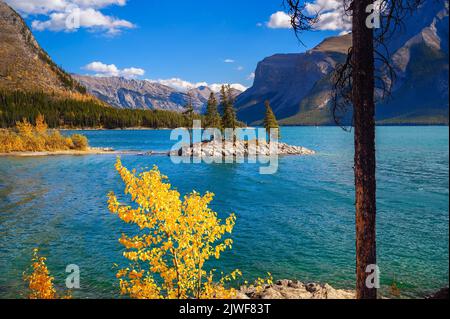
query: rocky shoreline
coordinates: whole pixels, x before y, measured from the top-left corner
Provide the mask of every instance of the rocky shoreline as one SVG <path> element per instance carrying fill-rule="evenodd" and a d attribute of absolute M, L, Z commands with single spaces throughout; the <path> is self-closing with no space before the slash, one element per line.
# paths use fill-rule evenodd
<path fill-rule="evenodd" d="M 449 299 L 449 289 L 450 288 L 446 287 L 435 293 L 427 296 L 426 295 L 425 299 L 432 300 L 438 300 Z"/>
<path fill-rule="evenodd" d="M 243 287 L 238 291 L 237 298 L 240 299 L 355 299 L 356 295 L 354 291 L 348 290 L 339 290 L 334 288 L 327 284 L 322 284 L 310 283 L 306 284 L 299 281 L 285 280 L 280 280 L 275 283 L 276 284 L 264 286 L 262 290 L 258 290 L 253 286 Z"/>
<path fill-rule="evenodd" d="M 191 146 L 187 145 L 170 153 L 171 156 L 209 157 L 224 157 L 228 156 L 239 157 L 256 156 L 291 155 L 300 155 L 304 156 L 317 154 L 314 151 L 300 146 L 294 146 L 283 143 L 274 143 L 260 142 L 236 141 L 235 143 L 218 141 L 210 141 L 206 142 L 196 143 Z"/>
<path fill-rule="evenodd" d="M 116 151 L 110 148 L 89 148 L 85 150 L 72 150 L 50 151 L 29 152 L 23 151 L 25 152 L 20 152 L 0 153 L 0 157 L 35 157 L 58 156 L 72 156 L 95 155 L 116 155 L 129 154 L 132 152 L 122 151 Z"/>
<path fill-rule="evenodd" d="M 244 286 L 240 288 L 237 293 L 237 299 L 252 300 L 269 299 L 292 299 L 296 300 L 311 299 L 349 300 L 356 299 L 356 292 L 353 290 L 336 289 L 328 284 L 304 283 L 294 280 L 279 280 L 273 284 L 263 286 L 262 289 L 256 289 L 255 286 Z M 422 298 L 429 300 L 436 299 L 449 299 L 449 288 L 447 287 Z M 378 297 L 382 299 L 388 299 L 388 297 L 382 296 Z"/>

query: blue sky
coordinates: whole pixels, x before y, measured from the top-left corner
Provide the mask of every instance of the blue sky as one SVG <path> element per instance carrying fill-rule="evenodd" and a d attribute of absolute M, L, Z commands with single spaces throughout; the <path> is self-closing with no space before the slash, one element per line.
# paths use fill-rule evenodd
<path fill-rule="evenodd" d="M 343 28 L 335 25 L 325 26 L 319 31 L 305 33 L 302 38 L 307 47 L 300 44 L 286 22 L 282 0 L 178 0 L 172 1 L 158 0 L 6 0 L 24 16 L 42 47 L 51 55 L 56 62 L 70 72 L 82 74 L 119 75 L 144 79 L 165 80 L 177 78 L 193 83 L 238 83 L 248 87 L 253 83 L 251 76 L 260 60 L 273 54 L 302 52 L 314 46 L 328 36 L 339 34 Z M 81 27 L 67 31 L 67 25 L 62 25 L 58 19 L 75 10 L 81 13 Z M 323 0 L 312 0 L 311 5 L 320 5 Z M 331 13 L 335 13 L 335 7 L 322 8 Z M 340 0 L 327 0 L 329 4 Z"/>

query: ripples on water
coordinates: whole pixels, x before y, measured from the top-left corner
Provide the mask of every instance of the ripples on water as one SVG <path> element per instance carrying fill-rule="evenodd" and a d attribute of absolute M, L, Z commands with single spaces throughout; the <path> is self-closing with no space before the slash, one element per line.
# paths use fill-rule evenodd
<path fill-rule="evenodd" d="M 314 149 L 319 153 L 312 157 L 282 157 L 278 173 L 270 176 L 259 175 L 259 166 L 247 164 L 173 165 L 168 157 L 123 156 L 123 163 L 130 168 L 143 169 L 158 165 L 182 193 L 208 190 L 217 194 L 213 206 L 223 216 L 235 211 L 238 217 L 233 236 L 235 243 L 233 250 L 225 254 L 217 266 L 227 271 L 238 268 L 244 272 L 244 277 L 251 280 L 270 271 L 275 278 L 291 278 L 306 281 L 327 282 L 341 288 L 352 288 L 354 281 L 354 216 L 352 135 L 337 128 L 284 128 L 282 134 L 285 142 Z M 124 262 L 117 239 L 128 228 L 106 210 L 106 194 L 111 190 L 121 193 L 122 184 L 114 169 L 115 156 L 74 156 L 40 158 L 0 158 L 0 297 L 19 297 L 25 290 L 21 274 L 28 267 L 33 247 L 40 247 L 57 282 L 63 284 L 66 264 L 78 264 L 81 269 L 81 290 L 74 293 L 77 298 L 116 297 L 118 289 L 113 264 Z M 447 127 L 378 127 L 378 252 L 384 291 L 395 280 L 405 296 L 415 297 L 448 285 L 448 231 L 449 219 L 448 204 L 449 160 Z M 160 150 L 170 149 L 169 131 L 86 131 L 92 146 L 110 146 L 117 149 Z"/>

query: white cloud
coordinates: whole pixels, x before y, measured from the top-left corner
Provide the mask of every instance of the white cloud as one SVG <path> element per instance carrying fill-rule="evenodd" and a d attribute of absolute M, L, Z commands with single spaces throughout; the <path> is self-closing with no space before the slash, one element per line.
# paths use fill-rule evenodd
<path fill-rule="evenodd" d="M 238 71 L 243 71 L 244 69 L 244 67 L 243 66 L 239 66 L 235 69 Z"/>
<path fill-rule="evenodd" d="M 231 59 L 226 59 L 225 58 L 224 63 L 235 63 L 235 60 Z"/>
<path fill-rule="evenodd" d="M 49 19 L 44 21 L 36 20 L 32 22 L 33 29 L 40 31 L 46 30 L 55 31 L 73 31 L 79 28 L 84 28 L 95 31 L 96 30 L 104 31 L 108 34 L 113 35 L 119 33 L 121 29 L 130 28 L 134 28 L 134 26 L 131 22 L 104 15 L 99 11 L 91 8 L 89 9 L 79 9 L 76 11 L 78 16 L 78 22 L 73 22 L 73 12 L 54 12 L 49 15 Z"/>
<path fill-rule="evenodd" d="M 190 90 L 204 86 L 208 87 L 214 92 L 219 92 L 223 84 L 216 83 L 210 84 L 206 82 L 199 82 L 195 83 L 183 80 L 179 78 L 172 78 L 170 79 L 166 79 L 152 80 L 148 79 L 147 81 L 154 83 L 157 83 L 168 86 L 182 92 L 186 92 Z M 236 90 L 244 91 L 248 88 L 243 85 L 238 83 L 234 83 L 229 85 Z"/>
<path fill-rule="evenodd" d="M 254 80 L 255 78 L 255 72 L 252 72 L 252 74 L 251 72 L 247 78 L 247 80 Z"/>
<path fill-rule="evenodd" d="M 123 69 L 119 69 L 116 65 L 112 64 L 107 64 L 100 62 L 96 61 L 89 64 L 82 68 L 88 71 L 93 72 L 95 76 L 104 77 L 118 77 L 118 76 L 130 79 L 136 78 L 145 74 L 145 70 L 138 68 L 132 67 Z"/>
<path fill-rule="evenodd" d="M 47 30 L 54 31 L 75 31 L 81 28 L 85 28 L 91 31 L 98 31 L 105 32 L 110 35 L 118 34 L 121 30 L 126 29 L 135 28 L 134 24 L 126 20 L 121 19 L 103 14 L 100 9 L 113 5 L 124 6 L 128 0 L 29 0 L 25 1 L 21 0 L 6 0 L 10 5 L 24 15 L 30 16 L 39 16 L 40 18 L 32 21 L 32 28 L 39 31 Z M 48 17 L 46 19 L 40 16 Z"/>
<path fill-rule="evenodd" d="M 347 15 L 345 13 L 343 0 L 313 0 L 315 1 L 305 3 L 305 14 L 312 15 L 318 15 L 319 19 L 314 28 L 316 30 L 321 30 L 342 31 L 347 32 L 351 30 L 351 18 Z M 267 25 L 269 28 L 278 29 L 287 29 L 292 28 L 291 23 L 291 16 L 285 12 L 279 11 L 273 14 L 272 14 Z"/>
<path fill-rule="evenodd" d="M 147 81 L 154 83 L 157 83 L 171 87 L 179 91 L 183 92 L 203 86 L 209 85 L 205 82 L 192 83 L 181 79 L 179 78 L 169 78 L 171 79 L 166 79 L 152 80 L 148 79 Z"/>
<path fill-rule="evenodd" d="M 310 2 L 306 3 L 306 7 L 305 8 L 307 13 L 312 14 L 316 14 L 322 11 L 336 10 L 337 9 L 343 5 L 343 4 L 342 0 L 315 0 L 314 2 Z"/>
<path fill-rule="evenodd" d="M 145 74 L 145 70 L 144 70 L 140 68 L 130 67 L 132 68 L 126 68 L 120 71 L 121 76 L 125 77 L 126 78 L 133 78 L 137 77 L 142 76 Z"/>
<path fill-rule="evenodd" d="M 247 87 L 241 84 L 237 83 L 232 83 L 234 84 L 229 84 L 231 88 L 244 92 L 245 91 L 248 89 Z M 221 89 L 223 85 L 225 85 L 228 83 L 224 83 L 222 84 L 212 84 L 208 86 L 213 92 L 220 92 Z"/>
<path fill-rule="evenodd" d="M 320 30 L 327 30 L 338 31 L 336 30 L 349 31 L 351 28 L 351 18 L 346 15 L 344 8 L 344 2 L 341 0 L 316 0 L 313 2 L 307 3 L 305 8 L 307 13 L 311 15 L 319 14 L 319 19 L 315 29 Z"/>
<path fill-rule="evenodd" d="M 291 17 L 286 13 L 282 11 L 278 11 L 270 16 L 270 20 L 267 24 L 268 27 L 274 29 L 288 29 L 292 27 L 291 24 Z"/>
<path fill-rule="evenodd" d="M 33 15 L 38 14 L 46 14 L 53 11 L 64 11 L 68 4 L 66 0 L 30 0 L 26 1 L 22 0 L 4 0 L 11 6 L 16 10 L 23 14 L 29 15 L 29 14 Z"/>
<path fill-rule="evenodd" d="M 111 5 L 125 6 L 127 2 L 127 0 L 73 0 L 69 1 L 81 7 L 91 7 L 102 8 Z"/>
<path fill-rule="evenodd" d="M 84 67 L 85 70 L 91 71 L 107 75 L 116 76 L 120 73 L 117 67 L 113 64 L 108 65 L 101 62 L 92 62 Z"/>
<path fill-rule="evenodd" d="M 27 14 L 35 15 L 36 14 L 47 14 L 51 12 L 58 11 L 65 11 L 67 7 L 72 6 L 76 6 L 82 9 L 93 8 L 100 9 L 112 5 L 117 5 L 122 6 L 126 5 L 127 0 L 25 0 L 4 0 L 11 6 L 22 13 Z"/>

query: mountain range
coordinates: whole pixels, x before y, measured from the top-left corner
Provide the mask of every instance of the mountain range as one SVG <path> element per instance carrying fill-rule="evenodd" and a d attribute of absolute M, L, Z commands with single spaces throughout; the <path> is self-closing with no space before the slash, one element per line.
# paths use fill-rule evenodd
<path fill-rule="evenodd" d="M 207 86 L 181 91 L 155 82 L 115 77 L 94 77 L 69 74 L 59 67 L 39 45 L 27 25 L 17 12 L 0 0 L 0 90 L 8 91 L 43 92 L 55 97 L 67 97 L 84 100 L 93 100 L 102 105 L 123 109 L 139 109 L 185 111 L 187 103 L 192 103 L 196 112 L 203 113 L 208 98 L 213 91 Z M 448 44 L 449 28 L 448 1 L 428 0 L 412 15 L 405 18 L 404 25 L 386 45 L 392 54 L 390 61 L 398 76 L 390 99 L 378 102 L 376 116 L 379 124 L 448 124 L 449 95 L 448 90 L 449 63 Z M 299 54 L 276 54 L 259 62 L 256 69 L 253 86 L 244 92 L 233 89 L 232 93 L 235 98 L 238 119 L 249 124 L 260 124 L 265 114 L 264 101 L 269 100 L 276 115 L 282 125 L 334 125 L 331 96 L 333 72 L 337 64 L 344 62 L 351 44 L 351 34 L 327 38 L 315 48 Z"/>
<path fill-rule="evenodd" d="M 448 1 L 427 0 L 413 15 L 404 19 L 404 25 L 387 44 L 391 57 L 390 62 L 396 71 L 397 77 L 391 96 L 387 99 L 378 103 L 376 115 L 379 124 L 448 124 L 448 111 L 449 107 L 448 82 L 449 71 L 448 38 L 449 25 L 448 18 Z M 313 49 L 301 54 L 277 54 L 265 59 L 258 64 L 255 74 L 254 85 L 237 98 L 236 105 L 240 120 L 252 124 L 259 124 L 264 116 L 264 101 L 269 100 L 278 119 L 285 125 L 327 125 L 334 124 L 331 96 L 333 71 L 337 63 L 343 62 L 351 45 L 351 34 L 329 38 Z M 351 118 L 351 114 L 347 114 L 347 120 Z"/>
<path fill-rule="evenodd" d="M 87 88 L 88 92 L 112 106 L 119 108 L 130 109 L 149 109 L 168 110 L 181 112 L 186 110 L 186 105 L 192 103 L 194 110 L 198 113 L 204 113 L 207 101 L 211 93 L 215 94 L 218 101 L 221 101 L 217 92 L 213 92 L 209 87 L 203 86 L 186 91 L 180 91 L 168 86 L 146 80 L 126 79 L 122 77 L 101 77 L 72 75 L 78 82 Z M 242 92 L 232 87 L 231 92 L 232 97 L 236 97 Z"/>
<path fill-rule="evenodd" d="M 186 91 L 180 91 L 162 84 L 145 80 L 127 79 L 120 77 L 98 77 L 69 74 L 59 67 L 39 45 L 28 26 L 19 14 L 2 0 L 0 2 L 0 90 L 12 91 L 41 92 L 57 97 L 83 99 L 91 99 L 119 109 L 166 110 L 180 112 L 186 111 L 186 105 L 192 103 L 195 111 L 199 113 L 204 112 L 208 98 L 213 91 L 209 87 L 203 86 Z M 242 92 L 232 87 L 231 91 L 232 97 L 237 97 Z M 220 100 L 216 91 L 216 98 Z"/>

